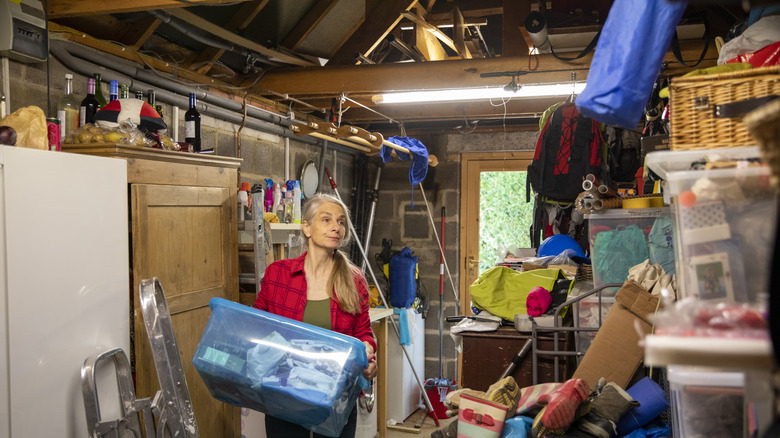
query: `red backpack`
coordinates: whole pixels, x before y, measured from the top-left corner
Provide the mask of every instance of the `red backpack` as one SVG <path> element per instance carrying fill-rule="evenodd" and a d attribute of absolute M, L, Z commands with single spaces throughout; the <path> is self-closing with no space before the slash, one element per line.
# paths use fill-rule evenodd
<path fill-rule="evenodd" d="M 582 181 L 586 175 L 593 174 L 601 180 L 603 176 L 603 157 L 606 144 L 602 132 L 600 123 L 579 113 L 574 103 L 564 103 L 554 110 L 542 127 L 539 134 L 532 163 L 528 166 L 527 183 L 534 192 L 551 200 L 566 202 L 573 202 L 582 191 Z"/>

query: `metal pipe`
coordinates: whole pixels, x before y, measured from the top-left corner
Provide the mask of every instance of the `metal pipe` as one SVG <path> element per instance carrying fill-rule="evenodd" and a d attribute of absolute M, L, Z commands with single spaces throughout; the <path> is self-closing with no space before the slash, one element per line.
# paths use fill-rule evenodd
<path fill-rule="evenodd" d="M 369 249 L 377 203 L 378 199 L 378 191 L 383 164 L 380 160 L 377 164 L 377 170 L 374 187 L 371 193 L 371 204 L 368 219 L 367 229 L 365 230 L 364 247 L 367 254 Z M 365 273 L 366 265 L 366 261 L 364 258 L 361 263 L 361 271 Z"/>
<path fill-rule="evenodd" d="M 157 100 L 175 106 L 184 107 L 188 106 L 188 93 L 195 91 L 193 86 L 175 81 L 108 57 L 103 54 L 73 43 L 67 43 L 63 41 L 52 40 L 50 46 L 51 53 L 71 70 L 85 76 L 90 76 L 100 68 L 104 80 L 117 80 L 130 85 L 134 88 L 144 89 L 157 88 Z M 248 104 L 246 127 L 287 138 L 294 138 L 299 142 L 312 145 L 321 145 L 320 140 L 306 136 L 298 136 L 287 128 L 295 122 Z M 243 107 L 241 103 L 200 91 L 202 98 L 198 100 L 198 109 L 203 114 L 233 123 L 241 124 L 243 117 Z M 335 145 L 331 147 L 340 152 L 356 155 L 360 152 L 347 147 Z"/>

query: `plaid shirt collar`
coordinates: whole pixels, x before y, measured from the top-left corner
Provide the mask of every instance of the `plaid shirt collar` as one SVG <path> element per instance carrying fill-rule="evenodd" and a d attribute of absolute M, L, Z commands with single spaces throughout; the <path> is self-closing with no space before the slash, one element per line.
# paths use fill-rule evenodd
<path fill-rule="evenodd" d="M 292 260 L 290 267 L 291 273 L 293 275 L 304 274 L 304 263 L 307 252 L 305 252 L 297 258 Z"/>

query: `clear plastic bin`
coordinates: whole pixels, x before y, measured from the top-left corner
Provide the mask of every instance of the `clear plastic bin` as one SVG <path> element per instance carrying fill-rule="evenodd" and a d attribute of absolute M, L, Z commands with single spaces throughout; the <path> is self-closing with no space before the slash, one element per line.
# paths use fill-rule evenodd
<path fill-rule="evenodd" d="M 691 438 L 737 438 L 745 436 L 744 414 L 745 410 L 744 373 L 734 372 L 703 371 L 692 367 L 676 366 L 668 366 L 668 376 L 672 413 L 673 436 Z"/>
<path fill-rule="evenodd" d="M 209 304 L 212 312 L 192 362 L 214 398 L 226 403 L 259 411 L 300 425 L 317 433 L 329 436 L 338 436 L 354 406 L 363 384 L 367 383 L 362 376 L 362 370 L 368 365 L 364 344 L 355 338 L 259 310 L 220 298 L 212 298 Z"/>
<path fill-rule="evenodd" d="M 770 171 L 766 166 L 746 166 L 728 169 L 689 170 L 691 163 L 716 156 L 740 159 L 760 157 L 758 148 L 735 148 L 714 151 L 654 152 L 648 155 L 648 164 L 653 171 L 665 177 L 664 186 L 666 192 L 672 197 L 673 215 L 678 232 L 675 244 L 677 255 L 678 290 L 680 297 L 697 296 L 701 299 L 747 302 L 757 302 L 761 293 L 767 293 L 776 221 L 776 198 L 773 188 L 769 185 Z"/>
<path fill-rule="evenodd" d="M 630 268 L 649 259 L 651 263 L 659 263 L 667 274 L 674 274 L 676 269 L 673 242 L 673 224 L 670 207 L 660 207 L 658 208 L 612 209 L 599 213 L 586 214 L 585 218 L 589 220 L 589 236 L 594 288 L 609 283 L 624 283 L 627 279 Z M 604 290 L 604 296 L 614 296 L 618 289 Z"/>

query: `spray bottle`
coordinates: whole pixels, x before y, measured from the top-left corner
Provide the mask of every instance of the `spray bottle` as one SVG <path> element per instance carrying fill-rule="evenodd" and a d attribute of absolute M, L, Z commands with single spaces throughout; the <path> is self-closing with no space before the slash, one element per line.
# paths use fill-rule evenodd
<path fill-rule="evenodd" d="M 264 212 L 273 212 L 273 180 L 266 178 L 265 181 L 266 184 L 265 189 Z"/>

